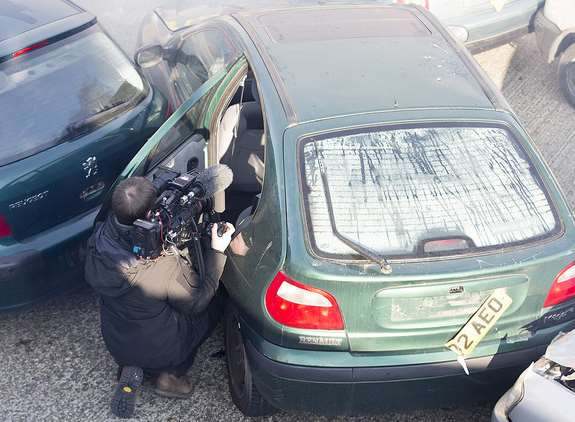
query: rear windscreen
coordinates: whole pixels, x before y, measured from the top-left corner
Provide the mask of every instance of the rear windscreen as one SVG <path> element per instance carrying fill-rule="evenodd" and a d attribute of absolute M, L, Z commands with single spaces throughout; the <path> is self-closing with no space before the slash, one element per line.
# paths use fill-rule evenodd
<path fill-rule="evenodd" d="M 62 142 L 72 140 L 92 131 L 119 114 L 134 106 L 145 97 L 145 85 L 137 72 L 128 60 L 104 33 L 93 28 L 53 44 L 28 53 L 0 64 L 0 109 L 2 113 L 2 122 L 0 126 L 0 165 L 4 165 L 33 154 Z"/>
<path fill-rule="evenodd" d="M 426 245 L 434 246 L 429 250 L 441 250 L 441 243 L 456 240 L 457 249 L 443 254 L 453 254 L 525 243 L 548 235 L 558 227 L 555 215 L 544 189 L 530 161 L 505 129 L 494 127 L 422 127 L 345 133 L 340 136 L 307 138 L 301 143 L 303 192 L 308 226 L 313 247 L 320 255 L 337 257 L 355 255 L 353 251 L 335 236 L 333 228 L 350 240 L 377 253 L 390 257 L 413 257 L 425 255 Z M 331 197 L 331 208 L 327 203 L 326 192 Z M 329 207 L 333 213 L 330 221 Z"/>

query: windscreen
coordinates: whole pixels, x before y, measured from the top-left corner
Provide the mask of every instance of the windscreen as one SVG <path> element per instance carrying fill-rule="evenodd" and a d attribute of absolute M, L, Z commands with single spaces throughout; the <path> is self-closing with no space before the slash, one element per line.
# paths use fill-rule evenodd
<path fill-rule="evenodd" d="M 0 108 L 2 112 L 2 123 L 0 127 L 0 166 L 26 157 L 62 142 L 75 139 L 91 131 L 140 102 L 145 96 L 145 84 L 129 61 L 103 32 L 94 28 L 0 64 Z"/>
<path fill-rule="evenodd" d="M 389 257 L 415 257 L 424 254 L 423 244 L 435 239 L 463 239 L 456 253 L 518 244 L 546 236 L 557 227 L 556 218 L 543 187 L 530 161 L 505 129 L 494 127 L 421 127 L 349 132 L 340 136 L 308 138 L 301 143 L 303 193 L 312 246 L 320 255 L 335 256 L 355 255 L 353 251 L 334 235 L 333 227 L 345 237 L 379 254 Z M 333 214 L 333 225 L 330 218 L 326 192 L 330 195 Z"/>

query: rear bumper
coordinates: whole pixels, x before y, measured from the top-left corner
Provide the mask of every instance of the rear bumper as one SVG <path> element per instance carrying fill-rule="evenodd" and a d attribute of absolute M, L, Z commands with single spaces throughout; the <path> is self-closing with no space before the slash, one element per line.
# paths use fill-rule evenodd
<path fill-rule="evenodd" d="M 245 317 L 239 318 L 247 356 L 258 391 L 276 408 L 286 410 L 300 410 L 323 414 L 348 414 L 375 413 L 389 410 L 433 408 L 486 400 L 496 401 L 511 386 L 530 363 L 539 359 L 545 352 L 548 345 L 559 332 L 567 332 L 575 329 L 575 299 L 546 312 L 542 317 L 527 327 L 532 337 L 514 346 L 512 339 L 494 344 L 479 345 L 475 351 L 479 356 L 465 360 L 471 375 L 466 375 L 450 351 L 428 352 L 415 350 L 404 353 L 351 352 L 347 351 L 294 349 L 272 343 L 265 339 Z"/>
<path fill-rule="evenodd" d="M 560 37 L 561 33 L 560 29 L 551 21 L 545 16 L 543 10 L 540 10 L 537 14 L 534 21 L 534 29 L 538 47 L 547 62 L 550 63 L 554 61 L 557 48 L 556 44 L 556 40 Z"/>
<path fill-rule="evenodd" d="M 247 355 L 258 391 L 277 409 L 309 411 L 325 415 L 374 413 L 390 410 L 417 408 L 434 408 L 500 397 L 526 367 L 545 352 L 546 344 L 517 351 L 469 359 L 465 361 L 472 375 L 467 376 L 457 361 L 449 361 L 417 364 L 385 365 L 386 356 L 373 353 L 365 354 L 342 352 L 297 350 L 271 345 L 242 322 Z M 324 366 L 310 366 L 305 354 L 324 354 Z M 338 366 L 334 355 L 341 355 L 347 366 Z M 274 348 L 273 359 L 265 354 L 270 348 Z M 379 360 L 380 366 L 374 365 Z"/>
<path fill-rule="evenodd" d="M 499 13 L 494 9 L 490 11 L 461 17 L 455 17 L 442 22 L 448 27 L 462 27 L 466 29 L 468 33 L 468 38 L 465 44 L 471 52 L 476 53 L 507 43 L 531 31 L 532 29 L 533 18 L 543 1 L 520 1 L 508 4 Z"/>
<path fill-rule="evenodd" d="M 489 38 L 467 43 L 464 45 L 469 49 L 471 53 L 476 54 L 508 43 L 529 33 L 529 26 L 524 26 Z"/>
<path fill-rule="evenodd" d="M 310 367 L 274 361 L 260 353 L 251 342 L 246 341 L 246 350 L 258 391 L 277 409 L 308 411 L 321 414 L 360 414 L 380 412 L 390 410 L 417 408 L 432 408 L 496 398 L 502 394 L 527 365 L 544 353 L 546 347 L 539 347 L 487 357 L 466 360 L 472 375 L 466 376 L 458 362 L 453 362 L 385 367 Z"/>
<path fill-rule="evenodd" d="M 0 246 L 0 312 L 28 305 L 45 299 L 78 286 L 81 279 L 82 266 L 79 252 L 80 246 L 89 236 L 99 207 L 72 220 L 63 223 L 38 235 L 20 242 Z"/>
<path fill-rule="evenodd" d="M 451 377 L 460 377 L 463 373 L 463 369 L 457 361 L 410 365 L 378 367 L 351 367 L 345 368 L 323 367 L 311 367 L 274 361 L 268 358 L 256 349 L 252 342 L 247 341 L 246 348 L 250 361 L 258 372 L 264 372 L 274 377 L 302 382 L 325 383 L 384 383 L 415 380 Z M 471 373 L 477 373 L 489 370 L 496 370 L 527 365 L 534 360 L 538 359 L 545 352 L 546 346 L 539 346 L 514 352 L 503 353 L 493 356 L 482 357 L 467 359 L 466 363 Z"/>

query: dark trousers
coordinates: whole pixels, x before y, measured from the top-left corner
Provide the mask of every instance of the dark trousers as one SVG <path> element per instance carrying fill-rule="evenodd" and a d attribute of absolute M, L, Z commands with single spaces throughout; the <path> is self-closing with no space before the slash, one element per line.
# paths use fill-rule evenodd
<path fill-rule="evenodd" d="M 194 343 L 190 345 L 190 350 L 187 358 L 178 365 L 161 368 L 143 368 L 145 377 L 155 377 L 162 373 L 168 373 L 173 374 L 179 377 L 186 375 L 193 364 L 199 347 L 211 334 L 221 318 L 225 304 L 225 299 L 222 293 L 219 290 L 204 312 L 198 315 L 189 316 L 193 332 Z M 122 368 L 118 368 L 118 379 Z"/>

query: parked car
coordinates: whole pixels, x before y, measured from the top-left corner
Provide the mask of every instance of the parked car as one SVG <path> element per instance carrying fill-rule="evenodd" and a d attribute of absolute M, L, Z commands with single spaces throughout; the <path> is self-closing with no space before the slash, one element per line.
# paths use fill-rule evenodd
<path fill-rule="evenodd" d="M 561 90 L 570 104 L 575 107 L 575 2 L 568 0 L 547 0 L 544 9 L 537 13 L 535 24 L 535 30 L 539 48 L 548 63 L 556 63 Z"/>
<path fill-rule="evenodd" d="M 549 345 L 544 356 L 527 368 L 509 391 L 497 402 L 492 415 L 492 422 L 507 422 L 511 421 L 534 422 L 542 421 L 567 422 L 573 420 L 572 411 L 575 404 L 575 348 L 575 330 L 566 334 L 562 333 Z"/>
<path fill-rule="evenodd" d="M 224 162 L 234 171 L 234 182 L 216 202 L 237 228 L 223 280 L 230 298 L 225 319 L 225 342 L 231 397 L 245 415 L 262 415 L 277 409 L 297 409 L 325 413 L 356 413 L 399 407 L 435 407 L 466 399 L 475 400 L 497 394 L 536 358 L 559 331 L 573 328 L 575 284 L 575 225 L 561 189 L 512 110 L 470 55 L 428 11 L 411 6 L 355 6 L 333 5 L 230 12 L 172 32 L 164 45 L 147 45 L 136 52 L 137 63 L 148 69 L 162 65 L 153 86 L 172 86 L 187 98 L 128 165 L 118 180 L 131 176 L 164 177 Z M 512 303 L 491 330 L 478 329 L 485 337 L 465 360 L 471 375 L 465 375 L 456 354 L 444 346 L 495 291 L 506 295 Z M 462 348 L 481 339 L 460 337 Z"/>
<path fill-rule="evenodd" d="M 78 246 L 89 233 L 105 192 L 131 158 L 164 120 L 165 100 L 156 95 L 129 60 L 99 26 L 95 17 L 67 0 L 5 0 L 0 3 L 0 293 L 0 310 L 21 306 L 55 294 L 78 285 Z"/>
<path fill-rule="evenodd" d="M 478 52 L 507 43 L 533 30 L 533 18 L 538 9 L 544 4 L 545 0 L 400 0 L 396 0 L 397 3 L 409 3 L 421 5 L 435 14 L 446 27 L 451 31 L 453 35 L 467 46 L 473 53 Z"/>
<path fill-rule="evenodd" d="M 372 5 L 377 4 L 413 4 L 430 10 L 452 33 L 457 39 L 465 44 L 469 50 L 475 53 L 507 43 L 533 30 L 533 21 L 535 14 L 544 4 L 544 0 L 330 0 L 219 0 L 216 5 L 205 5 L 186 9 L 158 8 L 147 17 L 141 27 L 138 38 L 138 46 L 163 45 L 165 54 L 169 51 L 177 52 L 180 41 L 176 36 L 184 29 L 209 19 L 244 9 L 249 10 L 268 8 L 321 5 L 327 7 L 336 4 Z M 155 73 L 168 71 L 163 62 L 149 72 Z M 169 93 L 176 88 L 169 85 L 162 88 Z M 180 97 L 176 103 L 183 101 Z M 178 93 L 171 92 L 173 97 Z M 153 79 L 166 79 L 157 77 Z"/>

